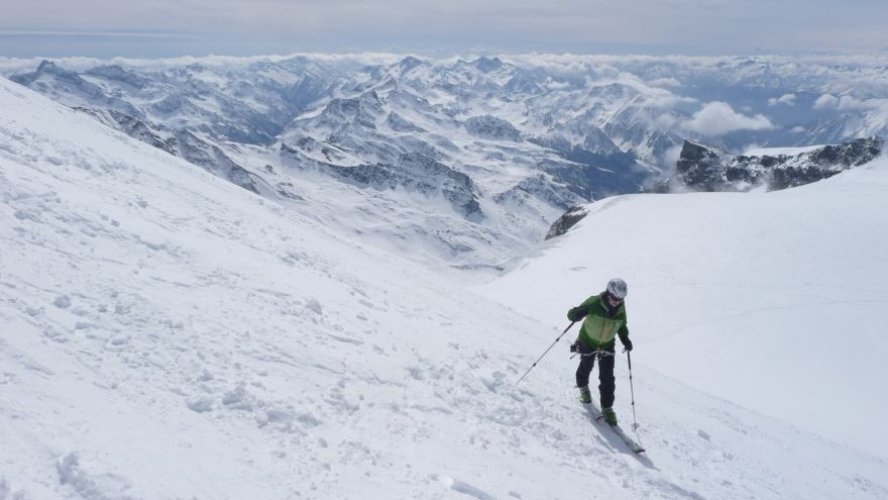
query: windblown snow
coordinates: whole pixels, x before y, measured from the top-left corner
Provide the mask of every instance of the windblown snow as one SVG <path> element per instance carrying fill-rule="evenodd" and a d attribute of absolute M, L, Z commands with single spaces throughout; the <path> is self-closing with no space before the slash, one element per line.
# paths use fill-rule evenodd
<path fill-rule="evenodd" d="M 885 498 L 888 494 L 885 460 L 861 451 L 854 435 L 817 436 L 818 427 L 783 411 L 750 411 L 764 398 L 805 400 L 798 391 L 818 391 L 817 417 L 859 425 L 864 411 L 885 409 L 840 392 L 873 389 L 885 370 L 869 362 L 884 353 L 874 311 L 886 301 L 884 264 L 873 259 L 885 245 L 884 213 L 866 203 L 884 198 L 886 164 L 839 175 L 828 183 L 743 201 L 741 195 L 627 197 L 605 200 L 575 233 L 546 245 L 543 256 L 479 294 L 398 257 L 360 245 L 316 215 L 263 199 L 151 147 L 128 138 L 10 82 L 0 79 L 0 438 L 0 499 L 525 498 Z M 564 340 L 516 387 L 515 382 L 560 332 L 566 307 L 592 293 L 613 273 L 629 280 L 639 434 L 649 452 L 635 457 L 603 427 L 590 421 L 574 399 L 573 368 Z M 631 420 L 625 364 L 618 364 L 618 414 L 628 430 Z M 775 361 L 791 379 L 761 384 L 773 367 Z M 737 239 L 705 238 L 708 230 L 724 237 L 733 228 Z M 754 253 L 732 245 L 745 236 Z M 824 375 L 809 380 L 815 362 Z M 717 382 L 733 376 L 725 392 Z M 734 224 L 757 217 L 760 224 Z"/>

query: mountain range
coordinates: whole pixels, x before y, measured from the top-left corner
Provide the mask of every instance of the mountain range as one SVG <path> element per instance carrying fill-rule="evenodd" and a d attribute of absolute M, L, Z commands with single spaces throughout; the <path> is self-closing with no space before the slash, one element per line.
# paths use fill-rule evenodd
<path fill-rule="evenodd" d="M 501 269 L 511 257 L 529 249 L 545 235 L 551 223 L 569 207 L 615 194 L 638 192 L 673 176 L 686 140 L 738 155 L 751 146 L 806 146 L 888 135 L 888 93 L 883 82 L 888 69 L 885 59 L 746 57 L 705 58 L 518 55 L 514 56 L 438 59 L 385 55 L 299 56 L 244 59 L 214 58 L 161 61 L 6 61 L 2 70 L 12 80 L 92 116 L 115 129 L 182 158 L 244 188 L 275 200 L 287 200 L 324 218 L 334 202 L 349 215 L 333 222 L 377 244 L 404 251 L 427 263 L 462 269 Z M 313 195 L 318 189 L 331 190 L 323 199 Z"/>

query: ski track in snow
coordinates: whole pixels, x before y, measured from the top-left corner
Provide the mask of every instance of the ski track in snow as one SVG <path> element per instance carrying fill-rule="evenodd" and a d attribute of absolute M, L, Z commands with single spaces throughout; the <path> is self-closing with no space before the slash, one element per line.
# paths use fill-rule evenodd
<path fill-rule="evenodd" d="M 594 425 L 574 401 L 571 363 L 564 342 L 519 387 L 513 384 L 547 343 L 549 328 L 393 257 L 349 245 L 311 217 L 289 212 L 150 148 L 107 131 L 5 81 L 0 85 L 0 238 L 0 498 L 124 498 L 584 498 L 592 494 L 618 498 L 886 498 L 884 464 L 681 386 L 640 367 L 636 388 L 647 456 L 635 457 L 603 427 Z M 618 408 L 624 423 L 628 417 L 627 381 L 620 367 Z"/>

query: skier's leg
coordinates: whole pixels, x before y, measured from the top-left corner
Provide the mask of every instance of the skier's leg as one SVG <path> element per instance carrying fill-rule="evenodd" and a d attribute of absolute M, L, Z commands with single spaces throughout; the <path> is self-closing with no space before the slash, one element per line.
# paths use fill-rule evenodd
<path fill-rule="evenodd" d="M 594 365 L 596 356 L 590 355 L 594 350 L 579 340 L 577 343 L 578 348 L 578 352 L 581 356 L 580 362 L 576 372 L 576 379 L 577 387 L 587 387 L 589 383 L 589 377 Z"/>
<path fill-rule="evenodd" d="M 615 357 L 612 353 L 611 355 L 603 355 L 599 361 L 599 389 L 602 408 L 609 408 L 614 404 L 615 382 L 614 375 Z"/>

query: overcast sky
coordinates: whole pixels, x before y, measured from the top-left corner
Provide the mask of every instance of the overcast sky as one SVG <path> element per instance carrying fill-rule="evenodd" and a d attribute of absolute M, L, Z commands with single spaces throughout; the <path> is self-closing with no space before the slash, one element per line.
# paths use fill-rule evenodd
<path fill-rule="evenodd" d="M 0 0 L 0 56 L 12 57 L 111 56 L 148 57 L 219 54 L 230 55 L 287 54 L 297 52 L 389 51 L 433 54 L 542 52 L 671 54 L 711 55 L 810 52 L 883 52 L 888 50 L 888 0 L 381 0 L 6 0 Z"/>

